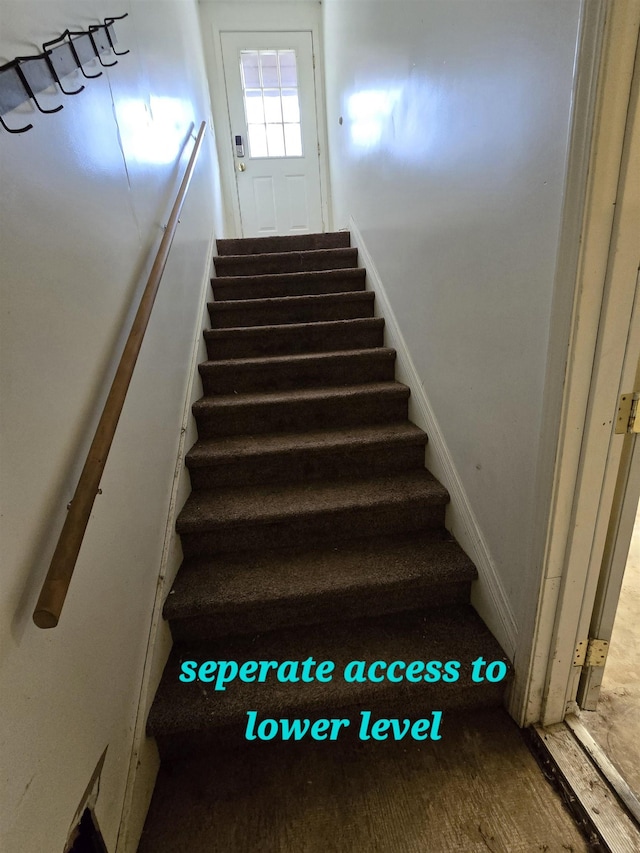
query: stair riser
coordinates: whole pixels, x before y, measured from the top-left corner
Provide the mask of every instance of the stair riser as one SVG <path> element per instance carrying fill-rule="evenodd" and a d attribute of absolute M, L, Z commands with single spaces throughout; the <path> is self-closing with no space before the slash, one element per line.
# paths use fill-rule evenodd
<path fill-rule="evenodd" d="M 232 309 L 227 308 L 233 303 L 225 303 L 223 307 L 214 303 L 209 305 L 209 312 L 212 328 L 233 328 L 247 326 L 257 326 L 339 320 L 344 320 L 373 317 L 373 300 L 366 300 L 359 299 L 352 302 L 342 300 L 334 302 L 329 301 L 318 304 L 288 304 L 263 305 L 252 308 L 245 306 Z"/>
<path fill-rule="evenodd" d="M 359 292 L 365 290 L 365 270 L 354 270 L 352 271 L 337 271 L 324 274 L 307 273 L 306 275 L 294 276 L 287 278 L 280 276 L 256 276 L 247 280 L 241 280 L 228 277 L 212 279 L 212 291 L 216 301 L 269 298 L 351 292 Z"/>
<path fill-rule="evenodd" d="M 217 241 L 218 255 L 232 255 L 277 252 L 343 248 L 350 246 L 350 232 L 342 232 L 330 232 L 289 236 L 278 236 L 258 238 L 222 239 Z"/>
<path fill-rule="evenodd" d="M 183 551 L 186 558 L 239 550 L 317 545 L 325 543 L 329 537 L 333 539 L 348 538 L 370 535 L 372 530 L 379 535 L 443 528 L 445 511 L 444 505 L 427 505 L 424 500 L 417 499 L 400 503 L 314 513 L 309 516 L 302 516 L 271 524 L 225 525 L 195 532 L 185 532 L 181 527 L 179 518 L 176 530 L 180 534 Z"/>
<path fill-rule="evenodd" d="M 274 365 L 261 363 L 253 366 L 236 365 L 199 365 L 205 395 L 249 392 L 267 392 L 293 389 L 299 387 L 330 387 L 394 380 L 395 353 L 381 352 L 365 356 L 354 356 L 350 358 L 326 358 L 317 360 L 287 361 Z"/>
<path fill-rule="evenodd" d="M 342 450 L 274 454 L 269 456 L 235 460 L 205 467 L 189 467 L 192 489 L 211 489 L 224 486 L 304 482 L 324 479 L 377 476 L 395 472 L 399 473 L 424 467 L 424 445 L 389 445 L 385 447 L 369 448 L 350 448 Z"/>
<path fill-rule="evenodd" d="M 337 249 L 318 252 L 292 252 L 281 255 L 276 254 L 272 256 L 256 255 L 218 257 L 214 261 L 217 276 L 254 275 L 259 275 L 354 268 L 357 266 L 357 249 Z"/>
<path fill-rule="evenodd" d="M 384 327 L 382 322 L 372 321 L 371 325 L 361 326 L 344 323 L 328 328 L 311 324 L 302 330 L 297 326 L 269 327 L 262 332 L 258 327 L 254 330 L 236 329 L 232 332 L 210 330 L 205 334 L 208 356 L 210 360 L 259 357 L 320 352 L 342 351 L 372 348 L 383 345 Z"/>
<path fill-rule="evenodd" d="M 246 406 L 228 406 L 207 414 L 194 411 L 200 438 L 207 438 L 225 435 L 258 434 L 280 431 L 302 431 L 308 428 L 309 423 L 313 423 L 315 429 L 369 424 L 369 425 L 400 422 L 408 418 L 408 400 L 406 396 L 380 397 L 373 395 L 338 402 L 332 399 L 312 401 L 294 401 L 283 403 L 268 403 Z"/>
<path fill-rule="evenodd" d="M 233 611 L 228 610 L 207 616 L 170 620 L 173 641 L 206 640 L 245 633 L 250 634 L 299 625 L 319 624 L 326 621 L 334 621 L 400 612 L 418 607 L 426 609 L 454 606 L 468 602 L 471 588 L 470 582 L 438 587 L 406 586 L 400 589 L 382 588 L 355 590 L 351 593 L 324 599 L 280 601 L 262 607 L 246 605 Z"/>

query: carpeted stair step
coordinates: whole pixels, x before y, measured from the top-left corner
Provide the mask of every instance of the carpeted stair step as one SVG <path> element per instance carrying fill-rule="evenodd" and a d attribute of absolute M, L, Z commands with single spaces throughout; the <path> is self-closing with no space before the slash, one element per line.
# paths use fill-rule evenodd
<path fill-rule="evenodd" d="M 254 434 L 291 431 L 305 431 L 311 423 L 315 429 L 398 422 L 407 419 L 409 391 L 408 387 L 396 382 L 385 382 L 334 388 L 308 389 L 270 393 L 227 395 L 200 398 L 192 407 L 200 438 L 227 435 Z"/>
<path fill-rule="evenodd" d="M 244 327 L 224 329 L 205 330 L 204 334 L 209 359 L 213 361 L 230 359 L 302 353 L 341 351 L 371 348 L 383 345 L 384 331 L 384 320 L 380 318 L 360 318 L 352 320 L 324 321 L 310 323 Z"/>
<path fill-rule="evenodd" d="M 295 549 L 235 553 L 184 562 L 164 606 L 164 618 L 170 621 L 174 641 L 204 639 L 274 630 L 285 626 L 306 625 L 420 608 L 440 608 L 469 602 L 471 582 L 478 576 L 472 563 L 455 541 L 433 541 L 428 534 L 416 533 L 336 542 L 317 550 Z"/>
<path fill-rule="evenodd" d="M 186 456 L 186 464 L 189 469 L 192 489 L 209 489 L 230 485 L 295 482 L 344 477 L 371 476 L 424 468 L 424 448 L 428 438 L 423 431 L 408 422 L 394 424 L 309 431 L 298 433 L 281 433 L 199 440 Z"/>
<path fill-rule="evenodd" d="M 345 231 L 282 236 L 273 236 L 256 238 L 223 239 L 217 240 L 218 255 L 238 255 L 322 249 L 350 247 L 350 233 Z"/>
<path fill-rule="evenodd" d="M 177 520 L 176 529 L 180 536 L 185 557 L 204 556 L 218 552 L 318 544 L 327 540 L 370 535 L 373 530 L 381 535 L 432 529 L 435 537 L 442 538 L 445 508 L 449 498 L 447 491 L 429 472 L 424 469 L 385 477 L 282 485 L 276 484 L 191 492 Z"/>
<path fill-rule="evenodd" d="M 207 304 L 213 329 L 240 326 L 257 326 L 292 323 L 304 323 L 327 320 L 342 320 L 373 316 L 374 293 L 369 291 L 288 297 L 254 300 L 238 300 Z"/>
<path fill-rule="evenodd" d="M 353 248 L 328 249 L 279 252 L 260 254 L 226 255 L 214 257 L 216 275 L 225 276 L 265 275 L 269 274 L 353 268 L 357 266 L 358 249 Z"/>
<path fill-rule="evenodd" d="M 354 268 L 323 271 L 313 271 L 267 275 L 217 277 L 210 280 L 215 301 L 270 298 L 276 297 L 333 293 L 365 290 L 366 269 Z"/>
<path fill-rule="evenodd" d="M 394 379 L 396 354 L 394 349 L 378 347 L 373 349 L 341 352 L 302 354 L 245 359 L 235 359 L 223 361 L 209 361 L 199 364 L 199 370 L 205 394 L 226 394 L 259 391 L 276 391 L 303 387 L 308 388 L 390 381 Z"/>
<path fill-rule="evenodd" d="M 405 720 L 428 717 L 435 709 L 443 712 L 439 734 L 445 738 L 448 711 L 501 706 L 506 681 L 473 681 L 471 663 L 481 657 L 488 662 L 503 661 L 508 670 L 508 663 L 500 647 L 469 604 L 437 611 L 416 611 L 265 633 L 253 636 L 175 644 L 148 719 L 148 733 L 158 737 L 162 758 L 183 754 L 192 747 L 201 749 L 221 738 L 243 744 L 249 709 L 258 712 L 258 722 L 265 718 L 284 719 L 350 718 L 350 736 L 357 735 L 362 709 Z M 311 657 L 316 663 L 331 661 L 335 666 L 329 681 L 280 682 L 272 668 L 263 682 L 244 682 L 237 678 L 220 691 L 212 684 L 196 679 L 188 684 L 179 680 L 183 662 L 232 661 L 240 666 L 247 661 L 304 661 Z M 404 680 L 395 683 L 386 678 L 380 681 L 349 682 L 342 676 L 351 661 L 364 661 L 367 667 L 375 662 L 460 662 L 457 681 Z"/>

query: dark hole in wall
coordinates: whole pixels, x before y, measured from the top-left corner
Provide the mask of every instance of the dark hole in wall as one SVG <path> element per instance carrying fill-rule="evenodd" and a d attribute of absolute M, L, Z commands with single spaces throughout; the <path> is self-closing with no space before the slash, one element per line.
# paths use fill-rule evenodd
<path fill-rule="evenodd" d="M 78 833 L 71 848 L 68 853 L 108 853 L 101 835 L 98 830 L 92 814 L 89 809 L 85 809 L 78 826 Z"/>

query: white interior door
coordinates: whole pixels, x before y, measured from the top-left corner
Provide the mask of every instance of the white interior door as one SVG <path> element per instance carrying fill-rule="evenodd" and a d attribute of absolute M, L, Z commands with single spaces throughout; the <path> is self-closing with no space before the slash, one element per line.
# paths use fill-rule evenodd
<path fill-rule="evenodd" d="M 235 173 L 243 236 L 252 237 L 319 232 L 323 231 L 319 152 L 315 94 L 312 33 L 308 32 L 221 32 L 221 38 L 225 83 L 235 165 Z"/>

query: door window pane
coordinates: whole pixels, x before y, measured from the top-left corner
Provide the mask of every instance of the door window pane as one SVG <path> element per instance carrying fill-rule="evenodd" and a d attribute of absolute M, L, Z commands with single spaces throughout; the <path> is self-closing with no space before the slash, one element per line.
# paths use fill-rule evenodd
<path fill-rule="evenodd" d="M 255 125 L 251 124 L 248 127 L 250 152 L 252 157 L 267 157 L 269 156 L 268 152 L 266 134 L 266 128 L 264 124 L 259 124 Z"/>
<path fill-rule="evenodd" d="M 248 124 L 257 124 L 265 122 L 265 118 L 263 104 L 262 89 L 255 90 L 245 90 L 245 96 L 246 116 Z"/>
<path fill-rule="evenodd" d="M 282 91 L 282 109 L 284 122 L 289 123 L 300 123 L 300 113 L 297 89 L 287 89 Z"/>
<path fill-rule="evenodd" d="M 279 60 L 281 84 L 282 87 L 297 87 L 297 75 L 295 51 L 290 50 L 286 51 L 279 51 Z"/>
<path fill-rule="evenodd" d="M 243 89 L 254 88 L 258 88 L 261 86 L 259 69 L 259 64 L 257 52 L 253 51 L 247 51 L 241 53 L 241 64 L 243 84 Z"/>
<path fill-rule="evenodd" d="M 286 155 L 291 157 L 302 156 L 302 144 L 300 128 L 300 124 L 285 124 L 284 128 Z"/>
<path fill-rule="evenodd" d="M 240 53 L 241 75 L 249 140 L 249 156 L 253 158 L 266 157 L 300 157 L 303 153 L 295 50 L 245 50 Z"/>
<path fill-rule="evenodd" d="M 276 51 L 259 51 L 261 72 L 262 76 L 262 87 L 279 87 L 280 84 L 278 70 L 278 59 Z"/>
<path fill-rule="evenodd" d="M 267 124 L 276 123 L 282 123 L 282 109 L 281 94 L 279 89 L 264 89 L 264 109 L 265 121 Z"/>
<path fill-rule="evenodd" d="M 268 124 L 266 127 L 267 134 L 268 154 L 269 157 L 281 157 L 285 156 L 285 150 L 283 130 L 283 124 Z"/>

